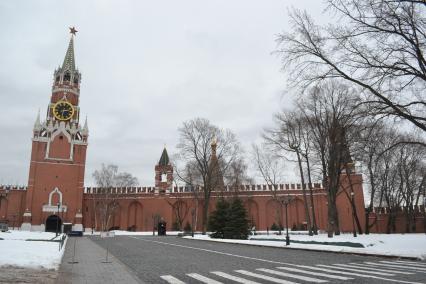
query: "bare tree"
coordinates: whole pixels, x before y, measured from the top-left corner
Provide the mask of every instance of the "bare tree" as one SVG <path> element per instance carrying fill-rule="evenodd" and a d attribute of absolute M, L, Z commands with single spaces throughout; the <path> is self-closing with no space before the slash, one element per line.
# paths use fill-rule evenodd
<path fill-rule="evenodd" d="M 233 189 L 233 191 L 237 192 L 240 186 L 243 185 L 248 184 L 252 184 L 254 183 L 252 178 L 248 176 L 247 171 L 248 167 L 245 161 L 242 157 L 239 157 L 233 161 L 229 166 L 227 171 L 225 173 L 225 184 Z"/>
<path fill-rule="evenodd" d="M 99 214 L 100 222 L 100 229 L 104 231 L 108 230 L 110 224 L 111 218 L 113 218 L 115 211 L 118 206 L 117 200 L 120 195 L 116 188 L 134 186 L 138 185 L 138 180 L 130 174 L 125 172 L 122 173 L 118 172 L 118 166 L 111 164 L 108 165 L 102 164 L 101 169 L 95 171 L 92 175 L 98 187 L 98 192 L 92 196 L 95 203 L 94 209 L 95 211 L 95 216 Z"/>
<path fill-rule="evenodd" d="M 377 222 L 377 216 L 370 224 L 370 216 L 374 209 L 374 207 L 378 207 L 382 206 L 383 200 L 383 192 L 381 189 L 384 184 L 381 182 L 380 176 L 386 168 L 386 162 L 385 161 L 389 159 L 389 153 L 385 151 L 402 139 L 397 130 L 388 126 L 381 120 L 376 120 L 370 119 L 366 122 L 367 126 L 360 134 L 360 140 L 358 146 L 360 148 L 357 152 L 357 159 L 365 165 L 365 174 L 367 178 L 368 185 L 367 189 L 369 194 L 369 200 L 365 210 L 365 226 L 364 230 L 366 234 L 369 234 L 370 230 Z"/>
<path fill-rule="evenodd" d="M 380 141 L 376 141 L 376 153 L 367 152 L 367 158 L 368 178 L 370 186 L 370 195 L 371 199 L 370 204 L 366 211 L 371 212 L 370 207 L 383 205 L 387 208 L 388 220 L 386 231 L 388 233 L 395 232 L 397 215 L 402 213 L 406 219 L 406 232 L 411 232 L 416 230 L 416 213 L 415 208 L 419 207 L 425 188 L 425 151 L 423 146 L 416 143 L 412 144 L 406 143 L 398 143 L 398 141 L 421 141 L 420 138 L 410 135 L 403 135 L 394 129 L 383 127 L 384 131 L 380 132 Z M 373 224 L 369 224 L 367 220 L 367 232 Z"/>
<path fill-rule="evenodd" d="M 195 171 L 194 175 L 201 179 L 202 192 L 204 204 L 202 217 L 203 233 L 207 231 L 207 225 L 209 204 L 212 191 L 217 190 L 223 190 L 224 186 L 223 175 L 229 170 L 229 166 L 238 158 L 240 151 L 240 147 L 234 134 L 229 130 L 223 130 L 211 124 L 207 119 L 197 118 L 184 122 L 182 127 L 179 128 L 180 136 L 179 144 L 177 146 L 179 151 L 178 155 L 178 159 L 185 162 L 185 166 L 189 163 L 194 167 L 190 169 Z"/>
<path fill-rule="evenodd" d="M 283 178 L 284 166 L 283 159 L 274 153 L 273 149 L 270 149 L 267 144 L 263 144 L 260 146 L 253 144 L 252 147 L 252 155 L 255 167 L 257 171 L 265 182 L 270 189 L 271 187 L 271 196 L 274 201 L 276 205 L 275 212 L 275 217 L 279 227 L 279 234 L 281 234 L 281 229 L 283 225 L 283 219 L 282 221 L 283 211 L 283 205 L 280 199 L 279 192 L 279 184 L 283 182 Z"/>
<path fill-rule="evenodd" d="M 194 205 L 194 208 L 191 209 L 191 213 L 193 218 L 192 222 L 193 222 L 192 226 L 194 231 L 197 231 L 198 223 L 199 204 L 202 197 L 202 178 L 199 173 L 197 169 L 197 165 L 195 161 L 187 161 L 189 162 L 184 161 L 186 164 L 181 168 L 176 164 L 174 164 L 174 168 L 176 171 L 176 175 L 177 179 L 175 179 L 176 185 L 180 180 L 184 185 L 186 190 L 192 193 Z M 174 160 L 177 161 L 180 159 L 178 154 Z"/>
<path fill-rule="evenodd" d="M 355 134 L 359 128 L 359 120 L 364 117 L 359 106 L 359 97 L 356 91 L 342 84 L 335 82 L 330 82 L 316 85 L 299 98 L 298 107 L 309 126 L 312 137 L 313 149 L 319 161 L 322 174 L 323 184 L 327 191 L 328 203 L 328 235 L 332 238 L 333 232 L 340 235 L 340 227 L 338 221 L 336 202 L 337 194 L 341 186 L 341 174 L 347 163 L 352 163 L 349 146 L 354 143 Z"/>
<path fill-rule="evenodd" d="M 182 196 L 182 195 L 178 193 L 176 194 L 172 193 L 171 196 L 174 199 L 166 199 L 167 203 L 171 206 L 173 212 L 174 218 L 173 229 L 179 231 L 183 230 L 184 226 L 184 224 L 183 223 L 191 209 L 190 207 Z"/>
<path fill-rule="evenodd" d="M 316 25 L 311 17 L 305 12 L 294 10 L 290 11 L 290 20 L 292 27 L 292 32 L 282 33 L 277 38 L 279 45 L 278 53 L 282 55 L 283 67 L 290 75 L 289 81 L 303 88 L 319 81 L 341 79 L 359 88 L 364 95 L 364 100 L 370 104 L 375 115 L 392 116 L 402 118 L 422 130 L 426 131 L 426 105 L 424 94 L 426 79 L 426 60 L 424 56 L 426 40 L 426 21 L 425 12 L 426 6 L 424 1 L 364 0 L 328 0 L 330 11 L 336 12 L 340 24 L 330 25 L 323 27 Z"/>
<path fill-rule="evenodd" d="M 312 212 L 308 209 L 312 208 L 310 202 L 307 197 L 306 191 L 305 172 L 304 174 L 303 159 L 304 161 L 303 153 L 306 153 L 306 149 L 302 147 L 308 145 L 304 143 L 304 132 L 307 126 L 304 122 L 304 118 L 300 116 L 298 112 L 282 112 L 275 115 L 275 119 L 276 127 L 266 130 L 263 136 L 266 142 L 273 146 L 276 151 L 279 152 L 283 151 L 293 153 L 296 157 L 301 183 L 306 219 L 309 235 L 312 236 L 313 234 L 311 222 L 311 218 Z"/>

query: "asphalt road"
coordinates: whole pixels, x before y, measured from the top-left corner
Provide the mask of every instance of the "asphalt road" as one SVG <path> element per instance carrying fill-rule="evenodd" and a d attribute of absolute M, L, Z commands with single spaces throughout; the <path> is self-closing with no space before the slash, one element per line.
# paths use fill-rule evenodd
<path fill-rule="evenodd" d="M 251 246 L 182 239 L 177 237 L 119 236 L 114 238 L 102 239 L 94 237 L 90 238 L 104 248 L 109 247 L 109 251 L 125 265 L 144 283 L 207 283 L 211 284 L 228 283 L 339 283 L 426 283 L 426 262 L 343 254 Z"/>

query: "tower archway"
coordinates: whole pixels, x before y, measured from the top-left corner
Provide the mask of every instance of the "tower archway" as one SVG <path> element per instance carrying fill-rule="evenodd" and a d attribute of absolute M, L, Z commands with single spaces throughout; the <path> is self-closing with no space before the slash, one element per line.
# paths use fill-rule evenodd
<path fill-rule="evenodd" d="M 47 232 L 60 232 L 62 224 L 62 222 L 61 218 L 57 215 L 51 215 L 46 219 L 45 230 Z"/>

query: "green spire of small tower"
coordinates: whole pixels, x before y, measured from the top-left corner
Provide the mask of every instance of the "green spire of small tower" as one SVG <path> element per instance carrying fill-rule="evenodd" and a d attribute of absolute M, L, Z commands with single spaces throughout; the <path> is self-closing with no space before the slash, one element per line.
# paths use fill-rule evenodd
<path fill-rule="evenodd" d="M 169 163 L 169 158 L 166 148 L 164 147 L 163 151 L 158 164 L 160 166 L 165 166 L 169 165 L 170 161 Z"/>

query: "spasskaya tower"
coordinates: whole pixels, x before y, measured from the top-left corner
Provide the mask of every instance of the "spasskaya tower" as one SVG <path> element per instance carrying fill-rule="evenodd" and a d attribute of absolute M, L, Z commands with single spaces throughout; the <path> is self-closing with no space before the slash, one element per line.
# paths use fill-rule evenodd
<path fill-rule="evenodd" d="M 39 113 L 35 122 L 33 130 L 31 158 L 28 184 L 22 228 L 24 230 L 56 231 L 57 227 L 65 223 L 72 224 L 72 229 L 76 231 L 82 231 L 82 210 L 86 151 L 88 143 L 88 127 L 86 118 L 83 126 L 81 125 L 79 104 L 81 75 L 75 65 L 74 48 L 74 39 L 77 31 L 74 27 L 70 29 L 71 37 L 62 66 L 58 67 L 54 72 L 51 97 L 48 105 L 45 119 L 41 122 Z"/>

